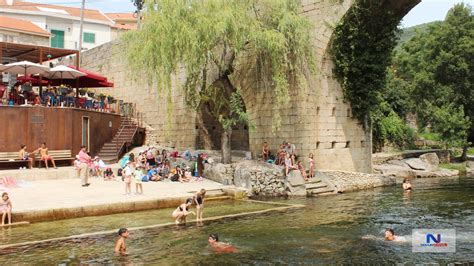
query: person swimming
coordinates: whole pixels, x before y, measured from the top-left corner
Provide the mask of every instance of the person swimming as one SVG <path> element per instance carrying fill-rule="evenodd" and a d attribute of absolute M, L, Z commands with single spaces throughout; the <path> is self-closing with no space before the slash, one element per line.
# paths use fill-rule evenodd
<path fill-rule="evenodd" d="M 384 239 L 387 241 L 397 241 L 398 236 L 395 236 L 394 230 L 390 228 L 387 228 L 385 231 L 384 235 Z"/>
<path fill-rule="evenodd" d="M 129 233 L 128 229 L 124 228 L 120 228 L 118 232 L 119 237 L 116 242 L 114 251 L 116 255 L 120 255 L 124 256 L 128 255 L 126 252 L 126 248 L 125 239 L 128 238 L 129 234 Z"/>
<path fill-rule="evenodd" d="M 209 243 L 216 253 L 233 253 L 237 252 L 237 249 L 235 247 L 230 244 L 222 242 L 219 242 L 219 239 L 217 234 L 210 234 L 208 238 L 208 241 Z"/>
<path fill-rule="evenodd" d="M 405 191 L 410 191 L 412 190 L 412 186 L 408 179 L 404 179 L 403 181 L 403 185 L 402 186 Z"/>

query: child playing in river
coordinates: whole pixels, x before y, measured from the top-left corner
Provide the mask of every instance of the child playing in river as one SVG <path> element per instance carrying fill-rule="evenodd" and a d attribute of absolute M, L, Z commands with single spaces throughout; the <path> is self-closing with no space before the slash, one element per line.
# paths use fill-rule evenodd
<path fill-rule="evenodd" d="M 2 223 L 0 224 L 4 225 L 5 218 L 7 215 L 8 219 L 8 224 L 11 224 L 11 216 L 12 204 L 10 199 L 9 198 L 8 193 L 4 192 L 2 195 L 2 199 L 0 203 L 0 207 L 3 214 L 2 215 Z"/>
<path fill-rule="evenodd" d="M 118 232 L 119 237 L 116 242 L 114 251 L 116 255 L 120 255 L 124 256 L 128 255 L 126 252 L 126 246 L 125 241 L 127 237 L 128 239 L 129 233 L 128 229 L 124 228 L 120 228 Z"/>
<path fill-rule="evenodd" d="M 202 222 L 203 208 L 204 199 L 206 192 L 206 191 L 203 187 L 198 193 L 197 191 L 195 198 L 194 196 L 194 201 L 196 205 L 196 222 Z"/>

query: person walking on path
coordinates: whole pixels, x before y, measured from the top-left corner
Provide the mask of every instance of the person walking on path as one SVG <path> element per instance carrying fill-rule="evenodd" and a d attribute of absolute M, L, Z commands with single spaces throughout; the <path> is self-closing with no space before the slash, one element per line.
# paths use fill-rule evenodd
<path fill-rule="evenodd" d="M 91 162 L 91 157 L 87 154 L 85 145 L 82 145 L 80 150 L 78 154 L 78 158 L 80 162 L 81 163 L 77 166 L 79 167 L 78 173 L 79 171 L 79 176 L 81 176 L 81 183 L 83 187 L 86 187 L 90 185 L 90 183 L 88 183 L 89 173 L 90 169 L 89 166 Z M 82 176 L 81 174 L 82 171 Z"/>

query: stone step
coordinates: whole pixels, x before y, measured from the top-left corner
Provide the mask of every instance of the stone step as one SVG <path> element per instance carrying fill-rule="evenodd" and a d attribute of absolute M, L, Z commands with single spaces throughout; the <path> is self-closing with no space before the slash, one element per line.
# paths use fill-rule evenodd
<path fill-rule="evenodd" d="M 327 187 L 327 184 L 323 183 L 312 183 L 310 184 L 306 184 L 306 189 L 308 190 L 312 189 L 323 188 Z"/>
<path fill-rule="evenodd" d="M 309 179 L 307 182 L 306 180 L 306 184 L 310 184 L 323 182 L 321 180 L 321 179 L 316 178 L 313 178 Z"/>
<path fill-rule="evenodd" d="M 325 187 L 327 188 L 319 188 L 310 190 L 312 195 L 325 193 L 332 192 L 333 194 L 334 190 L 335 189 L 329 188 Z"/>

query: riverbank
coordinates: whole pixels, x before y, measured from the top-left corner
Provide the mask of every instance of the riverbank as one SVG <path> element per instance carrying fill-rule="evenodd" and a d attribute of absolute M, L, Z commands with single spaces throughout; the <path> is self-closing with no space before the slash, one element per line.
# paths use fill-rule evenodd
<path fill-rule="evenodd" d="M 209 180 L 205 180 L 191 183 L 161 182 L 143 182 L 144 195 L 124 195 L 124 183 L 120 181 L 105 181 L 100 178 L 91 178 L 89 187 L 82 187 L 79 179 L 75 178 L 62 179 L 23 181 L 18 182 L 19 187 L 3 189 L 3 191 L 8 192 L 13 205 L 13 221 L 24 221 L 35 222 L 65 219 L 108 214 L 126 212 L 130 212 L 153 209 L 176 207 L 187 198 L 191 197 L 202 188 L 208 189 L 207 200 L 218 200 L 239 197 L 235 187 L 223 185 Z M 55 171 L 59 172 L 64 170 L 49 169 L 50 173 L 55 178 Z M 17 170 L 23 171 L 23 175 L 30 170 Z M 131 190 L 135 192 L 133 184 Z M 0 176 L 4 176 L 1 171 Z"/>

